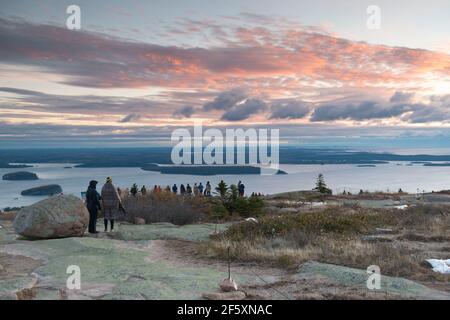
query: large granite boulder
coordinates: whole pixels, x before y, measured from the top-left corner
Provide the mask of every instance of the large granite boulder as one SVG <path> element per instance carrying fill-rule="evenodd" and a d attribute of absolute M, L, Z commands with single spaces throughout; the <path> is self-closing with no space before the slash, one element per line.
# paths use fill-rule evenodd
<path fill-rule="evenodd" d="M 41 186 L 25 190 L 21 192 L 22 197 L 23 196 L 43 196 L 60 194 L 63 191 L 61 186 L 54 184 L 53 185 L 49 185 Z"/>
<path fill-rule="evenodd" d="M 14 181 L 33 180 L 38 180 L 38 176 L 34 173 L 25 171 L 21 171 L 19 172 L 14 172 L 3 175 L 2 179 L 5 180 Z"/>
<path fill-rule="evenodd" d="M 35 239 L 63 238 L 83 235 L 88 224 L 89 214 L 83 202 L 78 198 L 72 195 L 59 195 L 39 202 L 33 205 L 24 208 L 19 211 L 16 216 L 13 223 L 14 228 L 17 233 L 25 237 Z"/>

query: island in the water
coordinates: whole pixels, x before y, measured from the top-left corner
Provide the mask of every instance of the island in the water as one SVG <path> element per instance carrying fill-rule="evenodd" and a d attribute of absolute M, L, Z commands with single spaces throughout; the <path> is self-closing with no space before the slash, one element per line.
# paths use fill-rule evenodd
<path fill-rule="evenodd" d="M 436 167 L 446 167 L 450 166 L 450 163 L 426 163 L 424 164 L 423 165 L 423 166 Z"/>
<path fill-rule="evenodd" d="M 8 163 L 0 162 L 0 168 L 3 169 L 17 169 L 33 167 L 31 165 L 19 164 L 15 164 L 13 165 Z"/>
<path fill-rule="evenodd" d="M 23 196 L 43 196 L 59 194 L 63 191 L 61 186 L 60 185 L 52 184 L 53 185 L 49 185 L 41 186 L 25 190 L 21 192 L 22 197 Z"/>
<path fill-rule="evenodd" d="M 261 174 L 262 172 L 260 167 L 249 166 L 241 165 L 242 166 L 236 165 L 231 166 L 221 165 L 213 165 L 209 166 L 203 165 L 183 165 L 175 166 L 169 165 L 165 166 L 161 166 L 157 164 L 149 164 L 142 167 L 142 170 L 149 171 L 154 171 L 159 172 L 162 174 L 174 174 L 197 175 L 201 175 L 205 176 L 210 175 L 223 175 L 246 174 Z M 287 173 L 281 170 L 277 170 L 274 174 L 285 174 Z"/>
<path fill-rule="evenodd" d="M 40 179 L 38 177 L 35 173 L 24 171 L 19 171 L 21 172 L 16 172 L 4 174 L 2 178 L 3 180 L 14 181 L 21 181 L 32 180 L 36 180 Z"/>

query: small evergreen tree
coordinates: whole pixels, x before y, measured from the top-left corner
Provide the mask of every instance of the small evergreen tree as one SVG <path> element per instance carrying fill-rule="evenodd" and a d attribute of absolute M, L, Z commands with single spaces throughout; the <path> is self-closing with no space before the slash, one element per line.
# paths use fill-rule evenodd
<path fill-rule="evenodd" d="M 232 201 L 237 199 L 239 194 L 239 192 L 238 188 L 235 184 L 231 184 L 229 190 L 230 188 L 230 197 Z"/>
<path fill-rule="evenodd" d="M 227 193 L 229 188 L 228 187 L 226 183 L 222 180 L 215 189 L 218 194 L 223 198 L 225 197 Z"/>
<path fill-rule="evenodd" d="M 134 196 L 136 196 L 138 192 L 138 187 L 136 183 L 134 183 L 131 188 L 130 191 L 130 193 Z"/>
<path fill-rule="evenodd" d="M 331 189 L 328 188 L 325 182 L 323 174 L 320 173 L 318 176 L 316 183 L 316 188 L 313 190 L 315 190 L 322 194 L 332 194 L 332 193 Z"/>

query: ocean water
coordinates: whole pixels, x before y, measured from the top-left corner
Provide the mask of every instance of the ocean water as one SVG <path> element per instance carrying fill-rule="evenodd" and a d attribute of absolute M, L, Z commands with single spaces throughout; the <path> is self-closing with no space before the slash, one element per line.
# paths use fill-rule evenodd
<path fill-rule="evenodd" d="M 24 170 L 36 173 L 40 179 L 35 181 L 8 181 L 0 180 L 0 208 L 29 205 L 47 197 L 22 197 L 19 192 L 29 188 L 50 184 L 57 184 L 61 185 L 65 194 L 73 194 L 81 198 L 81 192 L 85 191 L 90 180 L 99 180 L 99 190 L 107 177 L 111 176 L 115 185 L 122 188 L 129 188 L 134 182 L 141 186 L 146 184 L 147 190 L 152 189 L 154 185 L 158 185 L 189 184 L 210 181 L 214 188 L 222 178 L 227 184 L 237 183 L 240 179 L 246 186 L 246 193 L 257 192 L 265 194 L 271 194 L 289 191 L 304 190 L 314 188 L 316 176 L 320 173 L 324 174 L 327 185 L 335 192 L 340 193 L 345 190 L 355 193 L 362 189 L 372 191 L 397 191 L 400 187 L 405 191 L 413 193 L 417 192 L 450 189 L 450 167 L 426 167 L 421 164 L 410 165 L 408 162 L 381 164 L 374 167 L 360 167 L 353 165 L 283 165 L 279 168 L 289 173 L 285 175 L 272 175 L 268 176 L 250 175 L 200 176 L 184 175 L 166 175 L 155 172 L 144 171 L 139 168 L 80 168 L 64 169 L 75 164 L 33 164 L 33 167 Z M 6 173 L 18 171 L 23 169 L 0 169 L 0 176 Z"/>

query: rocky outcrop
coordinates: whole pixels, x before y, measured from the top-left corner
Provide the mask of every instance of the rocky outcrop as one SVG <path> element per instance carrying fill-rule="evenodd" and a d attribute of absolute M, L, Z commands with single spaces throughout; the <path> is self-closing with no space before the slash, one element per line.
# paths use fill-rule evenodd
<path fill-rule="evenodd" d="M 62 193 L 62 187 L 58 185 L 54 184 L 55 185 L 49 185 L 41 186 L 25 190 L 21 192 L 22 197 L 23 196 L 39 196 L 54 195 Z"/>
<path fill-rule="evenodd" d="M 22 171 L 18 172 L 8 173 L 4 175 L 3 175 L 2 179 L 4 180 L 13 181 L 17 181 L 34 180 L 38 180 L 38 176 L 34 173 L 29 172 L 25 171 Z"/>
<path fill-rule="evenodd" d="M 238 291 L 238 287 L 235 281 L 231 278 L 226 278 L 228 279 L 223 280 L 219 285 L 222 291 L 227 292 Z"/>
<path fill-rule="evenodd" d="M 134 224 L 139 225 L 144 225 L 146 224 L 145 219 L 137 217 L 135 217 L 134 222 Z"/>
<path fill-rule="evenodd" d="M 349 287 L 358 288 L 374 292 L 381 292 L 385 294 L 409 299 L 450 299 L 450 293 L 439 291 L 425 286 L 419 283 L 403 278 L 380 275 L 381 279 L 381 285 L 380 289 L 368 290 L 367 283 L 369 275 L 366 270 L 357 269 L 348 267 L 311 261 L 307 261 L 298 268 L 299 274 L 306 275 L 313 277 L 321 277 L 329 279 L 334 283 L 344 285 Z"/>
<path fill-rule="evenodd" d="M 66 196 L 55 196 L 24 208 L 18 212 L 13 223 L 14 228 L 17 233 L 27 238 L 36 239 L 62 238 L 66 237 L 81 236 L 84 234 L 88 222 L 89 216 L 88 212 L 83 202 L 78 198 L 72 195 Z"/>

